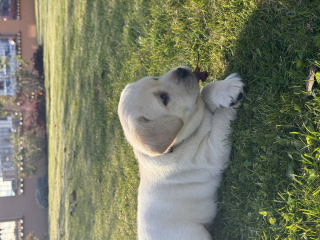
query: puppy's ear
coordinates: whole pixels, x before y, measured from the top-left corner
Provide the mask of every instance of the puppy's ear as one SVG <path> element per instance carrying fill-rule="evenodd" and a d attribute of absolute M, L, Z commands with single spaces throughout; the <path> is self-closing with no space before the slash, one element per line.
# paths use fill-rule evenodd
<path fill-rule="evenodd" d="M 183 121 L 179 118 L 174 116 L 164 116 L 154 120 L 150 120 L 143 117 L 139 117 L 138 120 L 137 132 L 137 137 L 142 145 L 142 148 L 146 149 L 147 154 L 151 156 L 161 155 L 161 154 L 165 153 L 170 146 L 173 142 L 183 125 Z"/>

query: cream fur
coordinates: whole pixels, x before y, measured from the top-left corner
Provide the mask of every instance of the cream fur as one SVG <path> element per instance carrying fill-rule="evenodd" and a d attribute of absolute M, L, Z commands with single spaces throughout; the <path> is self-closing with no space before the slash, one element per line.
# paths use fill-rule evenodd
<path fill-rule="evenodd" d="M 126 138 L 132 146 L 139 163 L 140 177 L 140 183 L 138 195 L 138 236 L 140 240 L 202 240 L 211 239 L 208 230 L 216 214 L 217 205 L 216 200 L 216 193 L 221 181 L 223 170 L 227 167 L 231 146 L 227 139 L 230 132 L 230 121 L 236 118 L 236 108 L 241 104 L 238 100 L 239 93 L 243 91 L 243 84 L 240 77 L 236 74 L 232 74 L 224 80 L 206 84 L 200 93 L 199 84 L 189 68 L 185 67 L 179 67 L 171 70 L 162 77 L 146 77 L 127 86 L 122 92 L 118 108 L 118 113 Z M 161 97 L 164 93 L 168 95 L 168 103 L 165 107 Z M 187 76 L 181 76 L 181 68 L 188 72 Z"/>

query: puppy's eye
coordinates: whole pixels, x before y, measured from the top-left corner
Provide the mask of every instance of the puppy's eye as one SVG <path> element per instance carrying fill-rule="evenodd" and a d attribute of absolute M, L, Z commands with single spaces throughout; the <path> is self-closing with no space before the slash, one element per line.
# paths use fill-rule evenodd
<path fill-rule="evenodd" d="M 161 100 L 164 105 L 167 106 L 169 99 L 168 95 L 166 94 L 161 94 L 160 97 Z"/>

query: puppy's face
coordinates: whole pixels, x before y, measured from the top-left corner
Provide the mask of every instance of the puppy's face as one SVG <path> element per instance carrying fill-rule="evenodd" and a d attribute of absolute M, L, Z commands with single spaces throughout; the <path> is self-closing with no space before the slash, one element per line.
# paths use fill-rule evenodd
<path fill-rule="evenodd" d="M 167 151 L 170 146 L 182 140 L 194 131 L 200 123 L 203 113 L 203 104 L 199 94 L 199 85 L 197 80 L 188 67 L 179 67 L 171 70 L 163 76 L 159 77 L 146 77 L 125 87 L 121 95 L 118 110 L 119 117 L 127 139 L 132 146 L 139 151 L 151 156 L 161 155 Z"/>

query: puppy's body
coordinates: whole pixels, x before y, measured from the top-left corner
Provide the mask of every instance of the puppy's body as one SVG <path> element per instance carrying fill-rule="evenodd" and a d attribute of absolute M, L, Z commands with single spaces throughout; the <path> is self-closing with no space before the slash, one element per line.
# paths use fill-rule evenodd
<path fill-rule="evenodd" d="M 140 183 L 138 197 L 138 235 L 140 240 L 164 240 L 211 239 L 208 229 L 216 213 L 217 205 L 215 201 L 217 189 L 221 181 L 222 171 L 226 168 L 231 148 L 227 138 L 230 131 L 230 120 L 234 120 L 236 116 L 236 110 L 229 105 L 235 105 L 244 88 L 240 78 L 235 74 L 231 75 L 225 80 L 206 84 L 200 95 L 197 81 L 189 68 L 181 67 L 172 70 L 160 78 L 145 78 L 126 87 L 122 93 L 119 105 L 119 115 L 126 137 L 133 147 L 139 163 L 140 175 Z"/>

